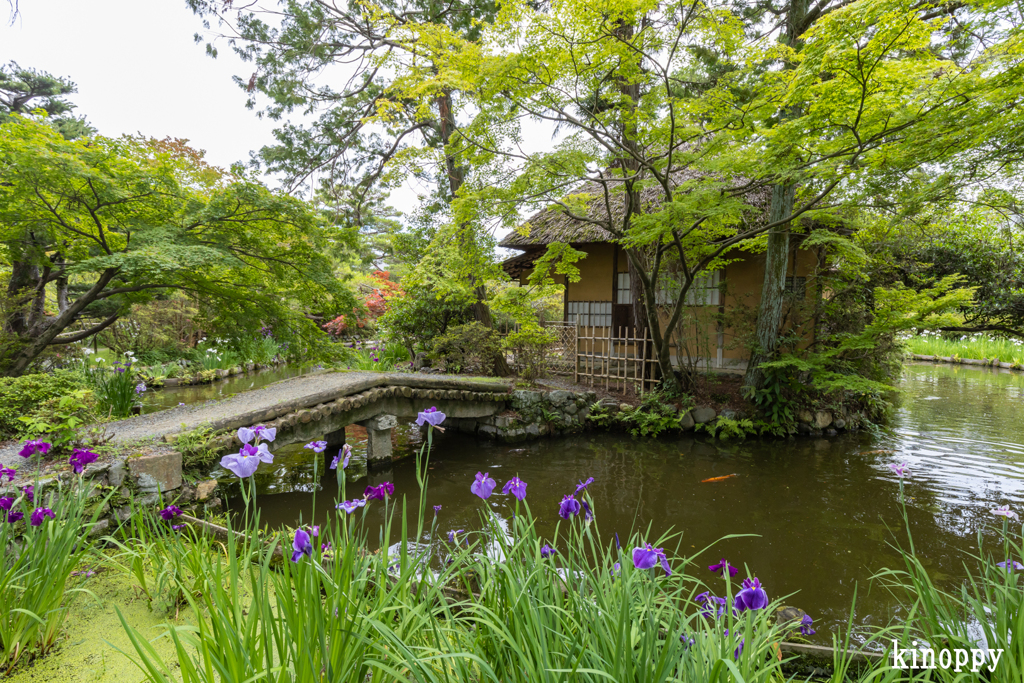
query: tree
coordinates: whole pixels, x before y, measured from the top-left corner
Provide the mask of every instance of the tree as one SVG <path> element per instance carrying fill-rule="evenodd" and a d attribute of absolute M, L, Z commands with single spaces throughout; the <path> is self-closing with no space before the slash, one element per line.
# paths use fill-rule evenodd
<path fill-rule="evenodd" d="M 21 375 L 49 348 L 84 340 L 111 325 L 129 305 L 172 291 L 181 291 L 219 306 L 223 312 L 253 331 L 271 323 L 279 336 L 315 340 L 319 330 L 305 314 L 350 309 L 355 299 L 334 280 L 328 260 L 319 253 L 325 238 L 314 213 L 300 201 L 203 163 L 202 154 L 179 140 L 147 140 L 139 138 L 66 140 L 45 123 L 14 115 L 0 128 L 0 168 L 5 182 L 0 186 L 0 236 L 4 243 L 28 243 L 19 255 L 35 268 L 33 280 L 8 302 L 4 312 L 4 337 L 0 355 L 0 374 Z M 46 310 L 48 286 L 65 278 L 77 284 L 79 294 L 61 304 L 54 315 Z M 75 324 L 100 318 L 78 330 Z"/>
<path fill-rule="evenodd" d="M 576 221 L 598 228 L 622 245 L 639 282 L 661 374 L 670 386 L 677 382 L 671 358 L 671 336 L 682 315 L 687 294 L 704 272 L 722 267 L 742 250 L 766 250 L 769 232 L 808 218 L 822 220 L 835 211 L 839 192 L 857 184 L 905 145 L 909 132 L 955 110 L 982 80 L 975 72 L 944 72 L 945 63 L 927 49 L 936 26 L 907 3 L 896 6 L 876 0 L 860 0 L 822 16 L 804 36 L 803 50 L 757 37 L 742 17 L 716 5 L 640 0 L 598 4 L 569 0 L 539 11 L 526 2 L 508 2 L 477 44 L 440 25 L 407 26 L 407 42 L 427 57 L 402 71 L 407 93 L 429 92 L 444 82 L 458 82 L 472 97 L 473 123 L 460 129 L 465 161 L 475 167 L 472 185 L 454 204 L 459 221 L 501 217 L 507 226 L 521 228 L 521 209 L 554 207 Z M 564 136 L 551 150 L 525 151 L 521 143 L 526 119 L 560 127 Z M 792 62 L 794 69 L 775 69 L 779 62 Z"/>
<path fill-rule="evenodd" d="M 259 92 L 271 99 L 265 113 L 275 120 L 298 109 L 320 116 L 310 127 L 287 124 L 275 132 L 280 144 L 262 149 L 259 155 L 270 171 L 282 173 L 291 187 L 321 176 L 324 193 L 341 194 L 351 216 L 373 216 L 374 187 L 392 188 L 404 182 L 407 173 L 433 178 L 441 213 L 447 213 L 447 206 L 465 182 L 468 169 L 459 157 L 457 108 L 458 86 L 448 83 L 414 99 L 395 94 L 390 67 L 384 65 L 396 59 L 408 63 L 422 61 L 424 54 L 400 38 L 410 22 L 440 23 L 467 40 L 475 40 L 479 33 L 478 21 L 494 16 L 496 0 L 391 0 L 373 5 L 360 2 L 284 2 L 274 10 L 233 10 L 231 4 L 215 0 L 186 0 L 194 12 L 208 19 L 216 17 L 229 33 L 236 52 L 256 68 L 249 80 L 236 79 L 250 93 Z M 492 323 L 484 283 L 472 269 L 462 274 L 476 294 L 472 305 L 475 318 L 490 328 Z M 467 254 L 481 253 L 479 225 L 462 224 L 454 236 Z M 504 357 L 495 360 L 500 371 L 508 372 Z M 338 74 L 338 87 L 329 78 Z"/>
<path fill-rule="evenodd" d="M 68 140 L 93 134 L 95 130 L 84 118 L 74 117 L 69 114 L 76 106 L 67 100 L 64 96 L 77 93 L 77 86 L 67 78 L 55 77 L 48 73 L 21 67 L 12 60 L 6 67 L 0 67 L 0 125 L 13 114 L 27 114 L 37 109 L 42 109 L 48 116 L 48 122 L 52 125 Z"/>

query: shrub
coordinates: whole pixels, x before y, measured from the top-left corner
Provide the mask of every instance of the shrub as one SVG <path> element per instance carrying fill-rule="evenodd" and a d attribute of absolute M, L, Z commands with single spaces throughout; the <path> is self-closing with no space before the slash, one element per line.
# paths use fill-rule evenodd
<path fill-rule="evenodd" d="M 123 364 L 119 361 L 115 362 L 113 367 L 109 368 L 100 366 L 86 370 L 93 384 L 100 414 L 109 417 L 128 417 L 136 405 L 140 405 L 138 389 L 139 385 L 130 359 Z"/>
<path fill-rule="evenodd" d="M 31 414 L 18 418 L 23 425 L 23 432 L 35 438 L 40 438 L 51 443 L 56 452 L 67 452 L 80 443 L 79 428 L 93 420 L 95 416 L 93 409 L 94 401 L 92 391 L 85 389 L 78 389 L 68 394 L 48 399 L 40 404 Z"/>
<path fill-rule="evenodd" d="M 532 381 L 543 375 L 546 371 L 549 348 L 554 341 L 554 336 L 533 321 L 522 326 L 519 330 L 509 333 L 503 342 L 503 347 L 513 353 L 514 363 L 518 373 L 525 379 Z"/>
<path fill-rule="evenodd" d="M 438 337 L 434 341 L 431 357 L 444 363 L 446 371 L 458 373 L 464 372 L 473 374 L 490 375 L 494 373 L 494 360 L 501 351 L 499 338 L 495 332 L 478 322 L 471 322 L 451 328 L 444 334 Z"/>
<path fill-rule="evenodd" d="M 429 349 L 433 341 L 444 334 L 453 327 L 471 322 L 470 301 L 453 295 L 439 297 L 429 288 L 418 288 L 389 300 L 387 310 L 376 322 L 382 339 L 387 342 L 402 344 L 413 356 L 418 347 Z"/>
<path fill-rule="evenodd" d="M 41 405 L 47 401 L 69 395 L 78 390 L 90 387 L 83 373 L 66 370 L 56 370 L 50 373 L 32 374 L 14 378 L 0 378 L 0 438 L 12 438 L 24 433 L 23 423 L 19 421 L 20 417 L 33 414 Z"/>

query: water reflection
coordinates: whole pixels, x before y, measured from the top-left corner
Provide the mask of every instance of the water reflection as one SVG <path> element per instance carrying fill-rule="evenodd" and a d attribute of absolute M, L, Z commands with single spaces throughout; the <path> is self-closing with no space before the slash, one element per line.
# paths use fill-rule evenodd
<path fill-rule="evenodd" d="M 896 567 L 900 560 L 891 543 L 905 542 L 898 480 L 888 464 L 905 461 L 910 464 L 905 492 L 917 552 L 937 582 L 951 587 L 959 581 L 967 554 L 976 550 L 978 531 L 989 533 L 997 524 L 988 511 L 997 504 L 1020 505 L 1024 488 L 1024 439 L 1019 416 L 1024 387 L 1024 376 L 978 368 L 914 365 L 907 369 L 902 385 L 905 395 L 893 428 L 880 435 L 850 434 L 831 439 L 805 438 L 728 443 L 689 437 L 653 441 L 597 432 L 518 445 L 503 445 L 456 433 L 438 435 L 430 464 L 424 528 L 429 529 L 434 505 L 442 505 L 437 534 L 443 537 L 449 530 L 481 528 L 480 513 L 485 507 L 501 518 L 510 517 L 516 500 L 499 492 L 502 484 L 516 474 L 529 483 L 528 500 L 542 534 L 554 535 L 560 497 L 573 491 L 578 480 L 592 475 L 596 481 L 589 487 L 602 533 L 610 541 L 614 531 L 624 538 L 635 528 L 652 537 L 671 530 L 683 534 L 670 555 L 677 570 L 684 556 L 694 556 L 698 574 L 714 579 L 705 567 L 723 557 L 757 575 L 772 596 L 799 593 L 788 600 L 816 617 L 821 641 L 828 642 L 830 628 L 846 623 L 855 588 L 859 586 L 855 623 L 879 625 L 898 615 L 893 600 L 878 586 L 867 592 L 869 576 L 884 566 Z M 336 513 L 337 485 L 320 463 L 315 481 L 311 452 L 298 445 L 277 449 L 274 465 L 257 475 L 263 521 L 275 526 L 318 521 Z M 348 497 L 360 495 L 364 487 L 390 480 L 414 509 L 418 492 L 412 458 L 383 471 L 364 474 L 349 482 Z M 486 503 L 469 492 L 475 472 L 488 471 L 500 483 Z M 383 522 L 383 505 L 366 506 L 371 539 Z M 418 448 L 417 432 L 408 429 L 395 450 L 409 453 Z M 365 443 L 351 430 L 356 462 L 365 462 Z M 703 480 L 730 474 L 738 475 L 710 483 Z M 748 535 L 715 542 L 728 535 Z"/>
<path fill-rule="evenodd" d="M 303 368 L 297 365 L 285 365 L 234 376 L 207 384 L 160 388 L 148 391 L 143 396 L 142 413 L 149 413 L 175 407 L 182 403 L 188 405 L 199 402 L 222 399 L 237 393 L 261 388 L 275 382 L 311 372 L 311 367 Z"/>

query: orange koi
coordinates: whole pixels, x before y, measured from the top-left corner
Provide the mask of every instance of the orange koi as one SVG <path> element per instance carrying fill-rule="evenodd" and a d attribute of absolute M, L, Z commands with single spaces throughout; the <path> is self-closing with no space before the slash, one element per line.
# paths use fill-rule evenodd
<path fill-rule="evenodd" d="M 715 477 L 710 478 L 702 480 L 701 483 L 718 482 L 730 478 L 739 476 L 736 473 Z"/>

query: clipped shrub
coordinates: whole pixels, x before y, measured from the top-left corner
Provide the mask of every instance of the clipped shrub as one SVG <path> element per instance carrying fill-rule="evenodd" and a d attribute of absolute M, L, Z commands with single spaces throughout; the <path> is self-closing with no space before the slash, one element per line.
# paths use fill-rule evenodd
<path fill-rule="evenodd" d="M 68 370 L 56 370 L 49 373 L 37 373 L 14 378 L 0 378 L 0 438 L 13 438 L 23 433 L 25 427 L 19 418 L 36 412 L 38 408 L 48 401 L 72 394 L 77 390 L 89 388 L 87 381 L 81 373 Z"/>
<path fill-rule="evenodd" d="M 501 343 L 496 332 L 475 321 L 453 327 L 435 339 L 431 354 L 432 359 L 442 362 L 448 372 L 487 375 L 494 375 L 494 362 L 501 350 Z"/>

